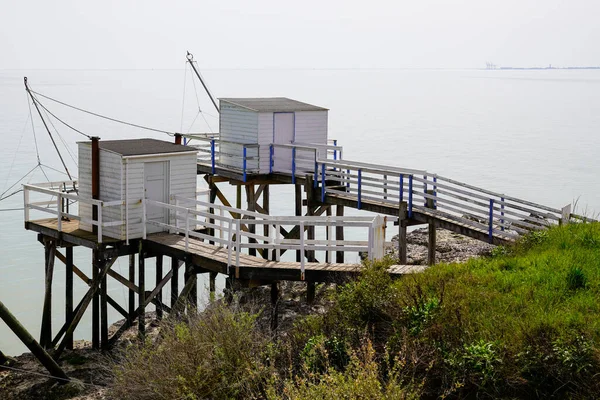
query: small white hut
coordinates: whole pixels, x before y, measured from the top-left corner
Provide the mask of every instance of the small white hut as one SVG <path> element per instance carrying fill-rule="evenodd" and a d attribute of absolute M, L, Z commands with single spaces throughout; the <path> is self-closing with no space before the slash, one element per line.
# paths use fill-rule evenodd
<path fill-rule="evenodd" d="M 258 163 L 249 163 L 247 168 L 258 169 L 258 173 L 269 173 L 270 152 L 269 145 L 273 143 L 278 144 L 308 143 L 326 145 L 328 137 L 328 109 L 282 97 L 273 98 L 220 98 L 220 138 L 222 142 L 220 150 L 221 154 L 220 163 L 242 169 L 242 147 L 236 144 L 248 144 L 259 145 Z M 274 170 L 290 170 L 291 162 L 291 150 L 281 149 L 275 149 Z M 257 153 L 255 148 L 248 148 L 248 157 L 256 157 Z M 227 144 L 234 141 L 235 144 Z"/>
<path fill-rule="evenodd" d="M 142 237 L 142 205 L 140 200 L 144 198 L 169 203 L 170 195 L 178 195 L 192 199 L 196 197 L 197 161 L 197 150 L 190 147 L 154 139 L 133 139 L 123 140 L 99 141 L 99 200 L 107 202 L 129 199 L 130 204 L 126 207 L 122 205 L 102 208 L 102 218 L 104 222 L 125 221 L 123 225 L 103 228 L 103 235 L 122 240 Z M 83 198 L 92 198 L 92 142 L 78 142 L 79 175 L 79 195 Z M 169 214 L 165 208 L 147 207 L 147 217 L 155 221 L 169 223 Z M 79 216 L 83 219 L 92 220 L 92 205 L 81 202 L 79 206 Z M 160 227 L 147 224 L 147 233 L 162 231 Z M 92 231 L 92 226 L 81 221 L 80 229 Z"/>

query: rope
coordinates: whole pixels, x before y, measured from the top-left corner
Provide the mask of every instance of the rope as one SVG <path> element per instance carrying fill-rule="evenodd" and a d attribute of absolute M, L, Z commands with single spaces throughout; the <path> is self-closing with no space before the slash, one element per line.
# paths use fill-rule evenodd
<path fill-rule="evenodd" d="M 38 99 L 34 97 L 34 98 L 38 105 L 42 107 L 45 111 L 51 115 L 60 122 L 69 128 L 89 139 L 91 139 L 92 135 L 88 135 L 77 129 L 68 124 L 59 118 L 45 107 Z M 52 125 L 57 133 L 59 133 L 58 132 L 54 126 L 51 121 Z"/>
<path fill-rule="evenodd" d="M 49 119 L 48 114 L 51 114 L 55 118 L 72 129 L 81 134 L 91 140 L 91 136 L 87 135 L 80 131 L 76 130 L 58 118 L 53 114 L 42 104 L 36 99 L 38 103 L 43 109 L 46 114 L 46 117 L 50 123 L 52 127 L 64 146 L 73 162 L 77 167 L 78 165 L 75 160 L 74 156 L 72 152 L 65 141 L 62 137 L 50 118 Z"/>
<path fill-rule="evenodd" d="M 128 122 L 96 113 L 68 104 L 40 93 L 32 90 L 31 92 L 44 98 L 75 110 L 85 113 L 114 122 L 123 124 L 141 129 L 167 134 L 172 136 L 179 133 L 177 132 L 171 132 L 159 129 L 157 129 L 141 125 Z"/>
<path fill-rule="evenodd" d="M 67 379 L 51 375 L 23 369 L 22 368 L 12 367 L 4 365 L 0 365 L 0 369 L 7 369 L 25 373 L 39 376 L 47 378 L 52 378 L 58 380 L 69 382 L 75 382 L 80 383 L 87 386 L 98 388 L 103 388 L 106 386 L 102 386 L 73 379 Z"/>
<path fill-rule="evenodd" d="M 26 127 L 29 122 L 29 118 L 31 117 L 31 113 L 27 119 L 27 120 L 24 125 L 18 144 L 16 151 L 15 151 L 13 159 L 10 166 L 9 171 L 6 177 L 5 184 L 4 182 L 3 190 L 5 189 L 13 169 L 16 159 L 17 155 L 19 154 L 19 150 L 23 139 Z M 39 158 L 38 156 L 38 160 L 39 162 Z"/>
<path fill-rule="evenodd" d="M 37 158 L 39 164 L 40 160 L 39 151 L 37 141 L 33 119 L 31 108 L 31 104 L 28 99 L 27 101 L 29 108 L 29 114 L 32 126 L 32 131 L 33 133 L 35 146 Z"/>

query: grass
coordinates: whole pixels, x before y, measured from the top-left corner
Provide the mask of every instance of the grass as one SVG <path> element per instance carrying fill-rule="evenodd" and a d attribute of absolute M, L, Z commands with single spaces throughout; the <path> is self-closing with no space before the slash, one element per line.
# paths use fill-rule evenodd
<path fill-rule="evenodd" d="M 210 310 L 189 327 L 179 325 L 167 331 L 160 346 L 144 345 L 133 350 L 118 368 L 123 386 L 137 380 L 139 387 L 157 385 L 158 380 L 169 382 L 177 398 L 277 398 L 300 399 L 335 398 L 465 398 L 594 397 L 600 390 L 600 267 L 600 223 L 569 225 L 531 234 L 510 247 L 496 249 L 491 257 L 460 264 L 439 265 L 424 272 L 393 281 L 385 270 L 391 259 L 368 265 L 359 278 L 340 287 L 331 293 L 332 305 L 324 315 L 312 315 L 296 321 L 294 328 L 273 341 L 257 329 L 252 315 L 220 308 L 216 320 Z M 159 373 L 135 373 L 136 368 L 153 368 L 158 363 Z M 180 349 L 177 357 L 164 358 L 167 350 Z M 210 388 L 203 387 L 199 381 L 211 381 Z M 236 382 L 230 390 L 225 382 Z"/>

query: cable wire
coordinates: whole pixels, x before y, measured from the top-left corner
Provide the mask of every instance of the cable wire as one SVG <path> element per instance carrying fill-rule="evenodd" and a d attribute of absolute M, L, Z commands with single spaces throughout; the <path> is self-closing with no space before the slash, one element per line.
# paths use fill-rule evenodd
<path fill-rule="evenodd" d="M 39 376 L 69 382 L 75 382 L 80 383 L 87 386 L 98 388 L 103 388 L 106 386 L 102 386 L 73 379 L 67 379 L 55 376 L 50 374 L 46 374 L 28 370 L 20 368 L 3 365 L 1 364 L 0 369 L 7 369 Z"/>
<path fill-rule="evenodd" d="M 68 104 L 40 93 L 32 90 L 31 92 L 44 98 L 62 105 L 76 110 L 85 113 L 101 118 L 141 129 L 167 134 L 171 136 L 179 133 L 177 132 L 171 132 L 159 129 L 157 129 L 141 125 L 128 122 L 96 113 Z"/>

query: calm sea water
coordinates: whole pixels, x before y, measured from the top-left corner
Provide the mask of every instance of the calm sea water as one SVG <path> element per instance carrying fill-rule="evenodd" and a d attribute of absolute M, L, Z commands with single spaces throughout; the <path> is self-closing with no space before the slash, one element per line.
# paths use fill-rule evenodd
<path fill-rule="evenodd" d="M 217 97 L 253 97 L 284 96 L 329 108 L 329 135 L 343 145 L 345 159 L 422 169 L 551 206 L 560 207 L 577 200 L 577 211 L 591 215 L 600 212 L 600 156 L 600 71 L 362 70 L 207 70 L 202 73 Z M 219 130 L 216 112 L 198 84 L 183 70 L 44 71 L 0 71 L 0 188 L 2 192 L 37 165 L 36 140 L 41 163 L 60 170 L 61 165 L 39 119 L 34 115 L 35 141 L 22 77 L 27 76 L 34 90 L 71 104 L 119 119 L 171 131 L 211 132 Z M 23 211 L 5 211 L 23 206 L 20 193 L 0 203 L 0 299 L 37 338 L 39 334 L 43 296 L 43 247 L 37 242 L 35 233 L 23 230 Z M 98 119 L 41 99 L 52 112 L 81 131 L 107 139 L 142 137 L 168 138 L 163 134 L 148 132 Z M 54 121 L 60 135 L 57 140 L 69 169 L 76 176 L 76 142 L 85 138 Z M 61 326 L 64 306 L 64 266 L 58 261 L 55 267 L 54 332 Z M 272 190 L 271 213 L 291 214 L 291 189 L 283 187 Z M 17 354 L 26 350 L 7 327 L 0 322 L 0 350 L 8 354 Z M 89 274 L 91 254 L 88 250 L 75 249 L 75 264 Z M 75 339 L 89 339 L 89 312 L 75 334 Z M 125 304 L 126 292 L 119 284 L 109 289 L 111 297 Z M 25 180 L 33 183 L 46 181 L 42 172 L 38 169 Z M 85 293 L 86 287 L 77 280 L 75 288 L 75 302 Z M 63 179 L 64 175 L 44 167 L 49 179 Z M 114 268 L 126 275 L 127 261 L 124 257 Z M 110 312 L 111 323 L 120 315 Z"/>

